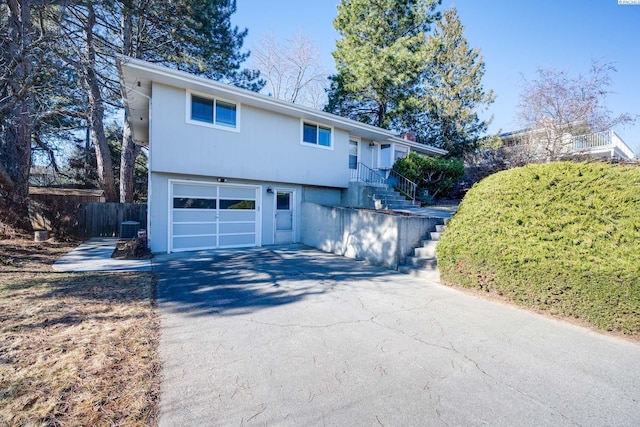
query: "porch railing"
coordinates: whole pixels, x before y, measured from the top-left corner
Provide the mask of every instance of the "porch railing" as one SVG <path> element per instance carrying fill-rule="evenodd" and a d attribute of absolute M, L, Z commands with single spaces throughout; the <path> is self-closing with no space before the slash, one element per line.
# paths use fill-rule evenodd
<path fill-rule="evenodd" d="M 382 186 L 386 186 L 387 184 L 385 176 L 378 171 L 372 169 L 365 165 L 361 163 L 357 163 L 357 167 L 354 169 L 350 169 L 351 173 L 351 181 L 357 181 L 364 182 L 370 184 Z"/>
<path fill-rule="evenodd" d="M 372 185 L 384 187 L 388 189 L 393 188 L 405 196 L 411 199 L 412 203 L 416 205 L 416 200 L 417 184 L 400 174 L 392 170 L 383 172 L 381 171 L 372 169 L 361 163 L 358 162 L 355 169 L 350 169 L 351 173 L 351 180 L 362 182 Z"/>
<path fill-rule="evenodd" d="M 393 170 L 391 170 L 388 179 L 387 178 L 388 185 L 394 188 L 402 194 L 410 198 L 413 204 L 416 204 L 416 196 L 417 184 L 400 174 Z"/>

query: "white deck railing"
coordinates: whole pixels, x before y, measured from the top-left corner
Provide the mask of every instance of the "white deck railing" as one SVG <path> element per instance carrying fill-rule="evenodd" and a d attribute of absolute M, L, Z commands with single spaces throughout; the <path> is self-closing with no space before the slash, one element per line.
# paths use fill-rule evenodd
<path fill-rule="evenodd" d="M 573 138 L 573 150 L 585 152 L 609 148 L 618 150 L 630 159 L 634 157 L 634 151 L 612 130 L 605 131 L 582 135 Z"/>

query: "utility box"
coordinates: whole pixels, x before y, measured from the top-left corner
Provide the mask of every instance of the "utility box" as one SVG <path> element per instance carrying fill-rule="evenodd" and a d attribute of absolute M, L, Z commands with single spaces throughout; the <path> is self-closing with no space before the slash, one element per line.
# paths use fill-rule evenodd
<path fill-rule="evenodd" d="M 132 239 L 137 237 L 140 226 L 140 223 L 137 221 L 126 221 L 121 223 L 119 237 L 122 239 Z"/>

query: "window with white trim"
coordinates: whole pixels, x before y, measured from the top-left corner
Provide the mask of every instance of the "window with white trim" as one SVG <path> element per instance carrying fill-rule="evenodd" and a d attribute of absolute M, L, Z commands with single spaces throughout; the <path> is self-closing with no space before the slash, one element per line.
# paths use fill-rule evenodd
<path fill-rule="evenodd" d="M 350 139 L 349 142 L 349 168 L 352 169 L 357 169 L 358 167 L 358 141 L 354 139 Z"/>
<path fill-rule="evenodd" d="M 330 148 L 332 147 L 332 128 L 309 122 L 303 121 L 302 124 L 302 143 L 307 144 L 316 145 L 321 147 Z"/>
<path fill-rule="evenodd" d="M 238 117 L 238 106 L 233 103 L 214 98 L 207 97 L 189 93 L 189 108 L 188 119 L 193 122 L 198 122 L 215 126 L 226 128 L 236 129 Z"/>

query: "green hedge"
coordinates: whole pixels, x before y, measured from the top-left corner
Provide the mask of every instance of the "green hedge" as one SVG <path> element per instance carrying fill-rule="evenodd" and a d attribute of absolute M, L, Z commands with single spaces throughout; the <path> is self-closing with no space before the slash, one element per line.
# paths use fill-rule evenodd
<path fill-rule="evenodd" d="M 399 173 L 417 184 L 417 197 L 422 203 L 431 204 L 436 197 L 446 197 L 453 187 L 460 181 L 464 174 L 464 164 L 462 160 L 458 159 L 446 159 L 438 157 L 425 157 L 412 152 L 408 156 L 398 159 L 393 166 L 393 170 Z"/>
<path fill-rule="evenodd" d="M 560 162 L 543 165 L 531 165 L 498 173 L 481 181 L 468 192 L 455 216 L 451 220 L 437 249 L 438 263 L 443 281 L 500 294 L 518 304 L 584 319 L 599 328 L 636 335 L 640 334 L 640 168 L 599 163 L 576 163 Z"/>

